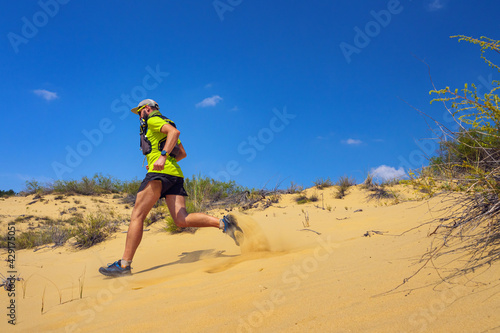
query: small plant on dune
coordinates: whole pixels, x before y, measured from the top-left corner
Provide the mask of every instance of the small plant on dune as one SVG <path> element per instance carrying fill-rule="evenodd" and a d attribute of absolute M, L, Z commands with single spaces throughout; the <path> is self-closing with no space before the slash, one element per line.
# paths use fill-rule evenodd
<path fill-rule="evenodd" d="M 341 176 L 337 182 L 336 184 L 338 187 L 335 196 L 336 199 L 340 199 L 344 198 L 347 194 L 349 187 L 350 187 L 356 184 L 356 182 L 353 178 L 346 176 Z"/>
<path fill-rule="evenodd" d="M 269 201 L 272 203 L 279 203 L 279 201 L 281 197 L 282 196 L 278 193 L 274 193 L 269 196 Z"/>
<path fill-rule="evenodd" d="M 151 210 L 148 216 L 145 220 L 144 222 L 144 226 L 147 227 L 156 222 L 165 220 L 165 219 L 169 214 L 168 209 L 166 205 L 162 205 L 156 207 Z"/>
<path fill-rule="evenodd" d="M 373 174 L 369 173 L 368 172 L 366 179 L 365 177 L 365 181 L 361 184 L 361 188 L 363 189 L 367 189 L 369 190 L 376 186 L 378 186 L 377 185 L 374 180 Z"/>
<path fill-rule="evenodd" d="M 285 193 L 288 194 L 292 194 L 299 193 L 303 191 L 303 187 L 293 182 L 292 181 L 290 185 L 285 191 Z"/>
<path fill-rule="evenodd" d="M 368 197 L 369 200 L 376 199 L 374 200 L 389 199 L 395 198 L 394 193 L 394 192 L 388 190 L 383 186 L 373 186 L 370 190 Z"/>
<path fill-rule="evenodd" d="M 396 193 L 392 190 L 386 189 L 389 187 L 400 184 L 400 179 L 398 178 L 387 179 L 382 181 L 381 183 L 377 183 L 374 178 L 373 174 L 369 173 L 368 174 L 365 180 L 359 187 L 366 190 L 369 192 L 367 196 L 368 200 L 395 199 L 395 203 L 399 203 L 399 198 Z"/>
<path fill-rule="evenodd" d="M 319 199 L 318 195 L 316 193 L 312 193 L 314 194 L 310 194 L 312 195 L 308 198 L 310 202 L 317 202 Z"/>
<path fill-rule="evenodd" d="M 309 199 L 305 194 L 301 193 L 300 194 L 294 198 L 294 199 L 297 204 L 304 204 L 310 201 L 309 200 Z"/>
<path fill-rule="evenodd" d="M 331 181 L 329 177 L 327 178 L 319 178 L 317 179 L 313 182 L 317 189 L 322 189 L 333 186 L 333 182 Z"/>
<path fill-rule="evenodd" d="M 81 300 L 83 297 L 84 284 L 86 269 L 86 267 L 85 266 L 83 273 L 79 278 L 78 280 L 79 282 L 79 294 Z"/>
<path fill-rule="evenodd" d="M 302 213 L 304 214 L 304 221 L 302 222 L 304 227 L 305 228 L 310 227 L 309 219 L 309 215 L 308 211 L 304 211 L 304 209 L 302 209 Z"/>
<path fill-rule="evenodd" d="M 42 294 L 41 303 L 41 314 L 43 315 L 44 308 L 45 302 L 45 294 L 46 288 L 45 286 Z"/>
<path fill-rule="evenodd" d="M 118 224 L 123 222 L 114 217 L 111 217 L 109 213 L 101 211 L 93 213 L 89 213 L 83 221 L 76 226 L 75 235 L 75 245 L 80 248 L 87 248 L 105 240 L 109 235 L 118 229 Z"/>

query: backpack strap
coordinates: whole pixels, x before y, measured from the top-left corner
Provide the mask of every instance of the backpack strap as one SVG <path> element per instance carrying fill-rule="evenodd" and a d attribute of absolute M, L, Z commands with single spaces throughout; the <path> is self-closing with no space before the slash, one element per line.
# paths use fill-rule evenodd
<path fill-rule="evenodd" d="M 158 113 L 153 114 L 148 117 L 148 119 L 154 117 L 159 117 L 164 120 L 175 128 L 176 128 L 176 126 L 174 122 L 167 117 L 166 117 L 162 115 L 158 112 Z"/>

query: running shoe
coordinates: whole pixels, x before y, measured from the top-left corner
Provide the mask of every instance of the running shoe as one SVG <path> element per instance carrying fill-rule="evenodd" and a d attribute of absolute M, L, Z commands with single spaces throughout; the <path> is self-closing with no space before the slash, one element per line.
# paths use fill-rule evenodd
<path fill-rule="evenodd" d="M 131 275 L 131 268 L 132 267 L 128 266 L 124 268 L 121 267 L 121 260 L 118 260 L 111 264 L 110 265 L 109 263 L 107 267 L 100 267 L 99 270 L 100 273 L 106 276 L 117 277 L 122 276 Z"/>
<path fill-rule="evenodd" d="M 230 215 L 226 215 L 221 219 L 224 225 L 223 232 L 227 234 L 235 241 L 236 245 L 240 246 L 240 238 L 241 240 L 243 236 L 243 232 L 242 230 L 237 224 L 236 220 Z"/>

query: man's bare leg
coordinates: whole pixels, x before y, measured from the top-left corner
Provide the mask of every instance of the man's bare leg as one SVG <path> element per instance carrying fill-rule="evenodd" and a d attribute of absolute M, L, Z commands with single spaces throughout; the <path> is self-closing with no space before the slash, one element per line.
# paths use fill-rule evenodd
<path fill-rule="evenodd" d="M 126 240 L 125 250 L 122 259 L 129 261 L 131 262 L 142 239 L 143 231 L 143 223 L 148 214 L 158 200 L 161 194 L 162 184 L 160 180 L 154 180 L 149 182 L 147 186 L 142 191 L 137 194 L 136 202 L 132 213 Z"/>
<path fill-rule="evenodd" d="M 175 224 L 179 227 L 185 228 L 186 227 L 213 227 L 220 228 L 220 223 L 218 218 L 201 213 L 192 213 L 188 214 L 186 210 L 185 203 L 185 197 L 180 195 L 167 195 L 165 199 L 169 210 Z"/>

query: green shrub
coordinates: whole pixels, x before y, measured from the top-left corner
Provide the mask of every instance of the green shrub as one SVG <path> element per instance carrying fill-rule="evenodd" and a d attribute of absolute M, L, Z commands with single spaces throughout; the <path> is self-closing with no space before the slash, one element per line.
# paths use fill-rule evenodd
<path fill-rule="evenodd" d="M 335 193 L 335 198 L 340 199 L 344 198 L 347 194 L 349 187 L 350 187 L 357 184 L 356 183 L 355 179 L 347 176 L 341 176 L 337 182 L 336 185 L 338 186 L 337 191 L 336 195 Z"/>
<path fill-rule="evenodd" d="M 121 182 L 110 176 L 104 176 L 100 173 L 96 173 L 91 179 L 85 176 L 79 181 L 73 180 L 65 181 L 67 180 L 56 180 L 52 186 L 53 190 L 58 193 L 65 194 L 97 195 L 101 194 L 116 193 L 120 192 L 123 188 Z"/>
<path fill-rule="evenodd" d="M 122 193 L 124 193 L 135 196 L 137 193 L 142 182 L 142 180 L 139 180 L 135 179 L 131 181 L 124 181 L 120 183 L 120 189 Z"/>
<path fill-rule="evenodd" d="M 321 189 L 333 186 L 333 182 L 329 178 L 323 179 L 325 178 L 319 178 L 313 182 L 315 186 L 319 189 Z"/>
<path fill-rule="evenodd" d="M 33 179 L 31 180 L 26 180 L 25 184 L 25 188 L 22 194 L 36 194 L 41 195 L 46 193 L 50 193 L 52 190 L 49 184 L 44 185 L 40 184 L 37 180 Z"/>
<path fill-rule="evenodd" d="M 17 194 L 11 189 L 7 191 L 1 190 L 0 191 L 0 197 L 7 197 L 14 196 Z"/>
<path fill-rule="evenodd" d="M 91 213 L 80 223 L 76 225 L 75 236 L 75 243 L 77 247 L 83 248 L 87 248 L 105 240 L 109 235 L 118 229 L 118 224 L 121 222 L 114 217 L 112 217 L 110 213 L 99 211 L 100 212 Z"/>
<path fill-rule="evenodd" d="M 485 265 L 490 266 L 495 261 L 500 259 L 500 114 L 499 81 L 493 81 L 491 91 L 479 94 L 478 89 L 474 84 L 465 84 L 463 89 L 454 89 L 446 88 L 430 92 L 438 96 L 430 102 L 441 102 L 453 118 L 459 130 L 452 130 L 450 125 L 439 126 L 442 131 L 439 141 L 440 145 L 439 154 L 430 159 L 429 166 L 414 172 L 409 183 L 421 191 L 432 195 L 435 191 L 449 188 L 455 191 L 463 191 L 461 195 L 451 194 L 448 200 L 442 200 L 448 203 L 449 213 L 435 221 L 438 226 L 432 234 L 439 234 L 441 241 L 427 253 L 428 262 L 441 255 L 458 251 L 466 251 L 469 259 L 457 274 L 467 273 Z M 496 55 L 500 54 L 500 41 L 482 37 L 478 39 L 465 36 L 452 36 L 460 41 L 466 41 L 480 46 L 482 59 L 492 68 L 500 72 L 500 68 L 486 57 L 489 51 Z M 443 183 L 448 185 L 443 188 Z"/>
<path fill-rule="evenodd" d="M 51 225 L 43 226 L 37 230 L 31 230 L 20 233 L 16 235 L 15 244 L 17 250 L 25 249 L 29 249 L 47 244 L 51 244 L 54 243 L 54 246 L 62 246 L 73 234 L 72 229 L 60 224 L 53 224 Z M 8 244 L 7 240 L 9 236 L 5 235 L 0 237 L 0 248 L 7 248 Z"/>
<path fill-rule="evenodd" d="M 245 197 L 250 194 L 250 190 L 244 187 L 237 185 L 234 181 L 224 182 L 199 175 L 188 178 L 185 179 L 184 186 L 189 196 L 186 202 L 192 202 L 195 212 L 202 212 L 209 208 L 213 207 L 216 202 L 223 201 L 227 201 L 227 204 L 234 203 L 239 203 L 243 197 Z"/>
<path fill-rule="evenodd" d="M 294 200 L 295 200 L 297 204 L 304 204 L 311 201 L 309 199 L 305 194 L 300 193 L 302 194 L 297 194 L 299 195 L 294 198 Z"/>

